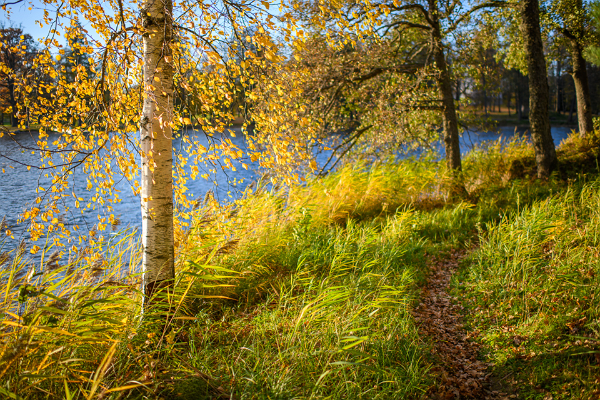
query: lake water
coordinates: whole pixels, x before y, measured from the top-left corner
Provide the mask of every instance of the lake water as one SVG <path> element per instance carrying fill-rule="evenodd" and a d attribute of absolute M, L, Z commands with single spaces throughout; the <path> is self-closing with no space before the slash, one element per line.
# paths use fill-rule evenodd
<path fill-rule="evenodd" d="M 39 163 L 37 155 L 33 155 L 22 147 L 36 147 L 37 135 L 22 133 L 11 138 L 6 136 L 0 139 L 0 168 L 4 168 L 7 173 L 0 173 L 0 222 L 5 216 L 5 222 L 15 235 L 15 239 L 4 244 L 10 248 L 23 238 L 27 238 L 26 226 L 17 224 L 18 215 L 31 206 L 37 196 L 35 190 L 41 183 L 42 187 L 45 180 L 36 169 L 27 170 L 26 164 L 35 165 Z M 236 165 L 237 171 L 224 173 L 219 167 L 209 181 L 200 178 L 188 182 L 189 192 L 196 198 L 202 199 L 208 190 L 212 189 L 217 199 L 222 202 L 232 200 L 242 192 L 258 176 L 252 165 L 248 171 Z M 122 201 L 114 205 L 113 214 L 121 220 L 121 228 L 129 226 L 136 228 L 141 226 L 141 216 L 139 202 L 139 197 L 134 196 L 128 182 L 124 180 L 117 184 Z M 475 132 L 467 133 L 460 139 L 461 151 L 465 153 L 483 141 L 496 140 L 501 136 L 506 138 L 511 137 L 516 133 L 523 134 L 528 130 L 511 127 L 502 127 L 494 132 Z M 64 217 L 64 221 L 68 226 L 77 225 L 90 228 L 97 222 L 98 210 L 86 209 L 83 213 L 79 212 Z M 86 198 L 90 195 L 85 191 L 86 181 L 86 174 L 74 174 L 74 190 L 77 195 Z M 571 128 L 561 127 L 552 127 L 552 135 L 557 146 L 571 132 Z M 236 137 L 230 139 L 243 150 L 245 146 L 245 140 L 238 127 Z M 201 143 L 207 144 L 203 134 L 196 132 L 190 134 L 197 137 Z M 180 149 L 181 139 L 175 139 L 173 148 Z M 231 182 L 243 180 L 234 187 Z M 213 180 L 219 185 L 214 187 Z"/>
<path fill-rule="evenodd" d="M 15 240 L 9 240 L 8 245 L 18 243 L 23 238 L 28 239 L 25 224 L 18 224 L 18 216 L 26 209 L 31 207 L 37 197 L 36 190 L 38 186 L 49 188 L 49 180 L 35 168 L 27 169 L 26 165 L 40 165 L 39 156 L 26 149 L 37 147 L 37 134 L 21 133 L 11 137 L 0 137 L 0 172 L 3 167 L 6 173 L 0 173 L 0 221 L 5 217 L 5 223 L 14 234 Z M 234 199 L 258 176 L 252 166 L 247 170 L 234 163 L 237 172 L 222 171 L 220 167 L 215 167 L 216 173 L 210 173 L 209 169 L 201 170 L 201 173 L 208 173 L 210 181 L 200 178 L 188 181 L 188 194 L 197 199 L 202 199 L 208 190 L 212 190 L 216 199 L 222 202 Z M 130 226 L 136 228 L 141 226 L 140 198 L 134 195 L 130 184 L 126 179 L 119 181 L 115 175 L 116 187 L 122 202 L 114 204 L 112 213 L 120 220 L 119 230 Z M 68 226 L 78 225 L 84 232 L 93 227 L 98 220 L 99 209 L 76 210 L 72 197 L 66 200 L 68 205 L 74 212 L 64 217 L 63 222 Z M 91 193 L 86 190 L 86 173 L 76 172 L 72 177 L 71 188 L 78 197 L 89 198 Z M 231 141 L 242 149 L 246 148 L 244 137 L 240 129 L 235 127 L 236 137 L 230 137 Z M 192 136 L 201 144 L 208 148 L 208 141 L 204 134 L 197 132 L 189 132 L 185 135 Z M 174 139 L 174 148 L 176 155 L 183 146 L 182 139 Z M 48 142 L 54 141 L 57 135 L 50 135 Z M 100 210 L 101 214 L 108 214 L 104 210 Z"/>

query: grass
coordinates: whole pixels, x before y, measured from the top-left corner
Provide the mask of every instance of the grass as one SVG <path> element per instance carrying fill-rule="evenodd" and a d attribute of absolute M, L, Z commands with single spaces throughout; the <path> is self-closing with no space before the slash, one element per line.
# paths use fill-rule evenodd
<path fill-rule="evenodd" d="M 478 332 L 478 340 L 483 344 L 489 359 L 494 362 L 496 375 L 507 377 L 525 399 L 547 399 L 597 398 L 600 393 L 599 369 L 600 353 L 599 331 L 600 311 L 597 305 L 600 266 L 598 262 L 600 185 L 594 158 L 598 155 L 597 146 L 572 136 L 559 150 L 561 161 L 557 175 L 565 177 L 567 185 L 534 202 L 524 202 L 498 220 L 481 227 L 479 247 L 465 264 L 457 291 L 464 299 L 469 311 L 471 328 Z M 591 172 L 588 176 L 573 167 Z"/>
<path fill-rule="evenodd" d="M 581 393 L 594 397 L 596 368 L 594 351 L 598 316 L 595 310 L 599 185 L 597 177 L 597 137 L 586 140 L 573 137 L 559 149 L 560 169 L 547 183 L 534 179 L 532 148 L 523 140 L 490 143 L 470 153 L 464 160 L 464 181 L 470 197 L 451 201 L 448 197 L 448 179 L 443 163 L 416 159 L 344 168 L 329 177 L 311 180 L 308 185 L 268 190 L 260 185 L 235 204 L 222 206 L 210 199 L 192 214 L 191 229 L 178 238 L 176 283 L 164 309 L 146 309 L 142 315 L 139 287 L 139 245 L 125 233 L 118 235 L 108 253 L 94 248 L 75 254 L 48 251 L 38 266 L 23 259 L 23 250 L 1 253 L 0 290 L 2 294 L 0 394 L 9 398 L 129 399 L 138 398 L 192 399 L 215 398 L 276 399 L 357 399 L 420 398 L 436 381 L 430 370 L 436 360 L 429 354 L 433 338 L 421 337 L 411 314 L 426 274 L 426 258 L 454 248 L 478 248 L 464 265 L 454 287 L 469 308 L 470 324 L 501 377 L 509 374 L 525 395 L 534 398 L 545 388 L 544 394 Z"/>
<path fill-rule="evenodd" d="M 598 357 L 600 353 L 599 330 L 600 310 L 598 306 L 600 266 L 598 262 L 600 181 L 594 180 L 581 186 L 572 186 L 566 191 L 506 215 L 502 220 L 487 226 L 479 248 L 473 255 L 466 270 L 464 290 L 472 316 L 471 324 L 480 330 L 480 339 L 486 346 L 489 356 L 495 362 L 498 375 L 510 375 L 525 398 L 546 398 L 550 393 L 555 398 L 596 398 L 600 394 Z"/>

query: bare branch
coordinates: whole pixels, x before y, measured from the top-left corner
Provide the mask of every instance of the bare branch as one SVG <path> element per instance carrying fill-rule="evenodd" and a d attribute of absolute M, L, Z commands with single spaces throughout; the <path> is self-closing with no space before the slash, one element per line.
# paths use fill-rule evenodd
<path fill-rule="evenodd" d="M 12 2 L 5 2 L 0 4 L 0 8 L 1 7 L 4 9 L 6 6 L 18 4 L 24 2 L 24 0 L 16 0 Z"/>
<path fill-rule="evenodd" d="M 482 3 L 473 7 L 468 11 L 456 20 L 444 33 L 448 33 L 453 31 L 465 20 L 472 14 L 477 11 L 486 8 L 491 8 L 512 7 L 516 4 L 505 1 L 491 1 L 489 2 Z"/>
<path fill-rule="evenodd" d="M 426 9 L 422 5 L 414 3 L 410 3 L 412 4 L 406 4 L 401 6 L 397 6 L 393 5 L 390 7 L 392 10 L 399 11 L 409 10 L 411 9 L 418 10 L 426 20 L 429 25 L 433 27 L 434 24 L 429 15 L 429 14 Z"/>

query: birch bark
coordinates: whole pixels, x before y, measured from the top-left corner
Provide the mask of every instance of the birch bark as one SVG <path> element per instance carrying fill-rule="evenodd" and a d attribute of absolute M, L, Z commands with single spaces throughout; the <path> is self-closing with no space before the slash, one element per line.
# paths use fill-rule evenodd
<path fill-rule="evenodd" d="M 156 290 L 169 285 L 174 277 L 173 197 L 172 170 L 172 129 L 171 125 L 173 118 L 173 86 L 172 45 L 173 39 L 172 0 L 144 0 L 141 12 L 144 29 L 143 41 L 144 75 L 144 94 L 143 109 L 140 126 L 142 156 L 141 179 L 142 239 L 145 302 L 149 301 Z"/>

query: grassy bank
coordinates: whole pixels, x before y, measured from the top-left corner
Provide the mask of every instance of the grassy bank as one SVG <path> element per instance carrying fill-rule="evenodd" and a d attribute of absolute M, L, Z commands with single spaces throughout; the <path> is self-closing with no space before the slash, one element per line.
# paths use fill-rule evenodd
<path fill-rule="evenodd" d="M 573 177 L 568 186 L 539 201 L 529 204 L 521 204 L 517 209 L 505 214 L 502 219 L 481 227 L 480 246 L 465 263 L 462 275 L 457 280 L 457 293 L 465 299 L 471 327 L 484 347 L 487 356 L 495 365 L 495 373 L 518 388 L 522 399 L 594 399 L 600 397 L 600 348 L 599 333 L 600 310 L 598 306 L 600 264 L 598 254 L 600 219 L 600 181 L 595 170 L 592 174 Z"/>
<path fill-rule="evenodd" d="M 464 161 L 464 179 L 470 198 L 450 201 L 447 196 L 448 181 L 443 163 L 413 160 L 347 168 L 301 187 L 269 190 L 259 187 L 234 205 L 223 207 L 209 199 L 193 213 L 191 228 L 178 242 L 177 283 L 165 309 L 147 309 L 142 320 L 138 274 L 123 267 L 139 265 L 136 241 L 126 235 L 101 257 L 92 248 L 72 254 L 48 251 L 41 265 L 28 265 L 17 249 L 1 256 L 0 289 L 4 310 L 2 318 L 1 395 L 14 398 L 160 398 L 189 399 L 210 398 L 277 399 L 300 398 L 358 399 L 419 398 L 436 383 L 430 349 L 433 338 L 421 337 L 411 314 L 426 275 L 426 259 L 452 249 L 479 247 L 466 263 L 456 286 L 472 311 L 470 323 L 501 374 L 531 360 L 510 349 L 512 337 L 518 334 L 524 347 L 554 337 L 551 329 L 538 333 L 543 315 L 558 327 L 568 323 L 580 330 L 570 336 L 561 333 L 557 354 L 578 335 L 589 335 L 598 317 L 593 312 L 594 254 L 585 249 L 596 246 L 593 203 L 598 201 L 596 142 L 575 138 L 560 148 L 561 165 L 549 182 L 534 180 L 533 150 L 525 141 L 497 142 L 472 152 Z M 592 371 L 582 361 L 594 356 L 569 356 L 580 375 Z M 558 279 L 550 279 L 554 266 L 562 262 Z M 576 388 L 592 394 L 594 382 Z M 540 376 L 535 368 L 528 368 L 530 375 Z M 502 331 L 513 324 L 516 331 Z M 517 378 L 526 385 L 527 376 Z"/>

